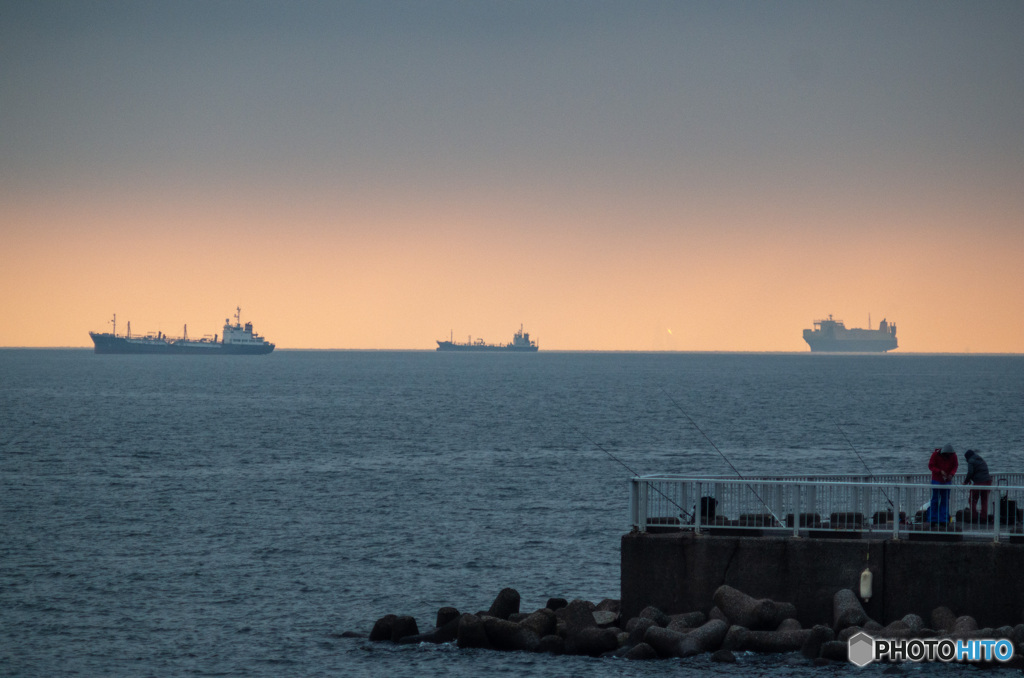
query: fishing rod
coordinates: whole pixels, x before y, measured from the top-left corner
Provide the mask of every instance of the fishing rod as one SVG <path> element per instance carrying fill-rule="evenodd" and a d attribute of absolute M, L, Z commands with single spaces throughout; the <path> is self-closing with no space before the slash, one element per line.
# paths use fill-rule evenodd
<path fill-rule="evenodd" d="M 746 480 L 740 472 L 710 438 L 685 411 L 664 387 L 659 387 L 662 391 L 675 406 L 691 424 L 707 441 L 712 447 L 723 459 L 741 480 Z M 786 524 L 778 518 L 768 505 L 757 492 L 750 483 L 747 483 L 747 487 L 768 512 L 780 525 Z"/>
<path fill-rule="evenodd" d="M 869 474 L 869 478 L 873 479 L 874 475 L 871 469 L 852 443 L 838 423 L 836 419 L 832 417 L 833 422 L 843 437 L 867 470 Z M 895 505 L 884 489 L 879 488 L 891 507 L 895 510 Z"/>
<path fill-rule="evenodd" d="M 578 434 L 589 442 L 598 449 L 620 464 L 635 477 L 639 477 L 639 474 L 631 468 L 624 462 L 591 438 L 578 428 L 570 424 L 570 425 Z M 689 519 L 694 520 L 694 515 L 681 506 L 670 497 L 657 487 L 650 481 L 645 481 L 648 487 L 660 494 L 668 501 L 682 512 L 681 517 L 684 515 Z"/>

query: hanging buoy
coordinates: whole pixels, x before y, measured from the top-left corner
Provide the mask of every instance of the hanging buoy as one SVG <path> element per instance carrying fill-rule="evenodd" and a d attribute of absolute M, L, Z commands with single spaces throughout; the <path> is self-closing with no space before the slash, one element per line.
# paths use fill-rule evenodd
<path fill-rule="evenodd" d="M 866 567 L 862 572 L 860 576 L 860 596 L 865 602 L 869 601 L 872 595 L 872 574 L 869 568 Z"/>

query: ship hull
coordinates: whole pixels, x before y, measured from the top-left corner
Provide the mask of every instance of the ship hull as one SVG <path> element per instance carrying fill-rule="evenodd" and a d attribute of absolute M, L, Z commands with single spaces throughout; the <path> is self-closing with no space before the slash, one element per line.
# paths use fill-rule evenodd
<path fill-rule="evenodd" d="M 897 348 L 897 341 L 893 340 L 860 340 L 854 339 L 846 340 L 805 338 L 812 352 L 871 353 L 883 353 Z"/>
<path fill-rule="evenodd" d="M 126 337 L 102 333 L 91 333 L 90 336 L 93 340 L 95 354 L 198 355 L 261 355 L 271 353 L 276 346 L 271 343 L 236 344 L 220 342 L 174 342 L 158 339 L 130 339 Z"/>
<path fill-rule="evenodd" d="M 451 351 L 474 352 L 537 352 L 539 348 L 535 345 L 531 346 L 497 345 L 473 344 L 461 344 L 449 341 L 443 341 L 437 340 L 438 346 L 436 350 L 440 352 Z"/>

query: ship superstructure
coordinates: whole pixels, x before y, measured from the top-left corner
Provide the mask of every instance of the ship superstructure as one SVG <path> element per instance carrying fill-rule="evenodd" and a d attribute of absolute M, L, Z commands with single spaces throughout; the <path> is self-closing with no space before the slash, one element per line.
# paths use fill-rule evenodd
<path fill-rule="evenodd" d="M 116 334 L 116 313 L 113 317 L 111 333 L 90 332 L 97 354 L 181 354 L 204 355 L 249 355 L 268 354 L 274 350 L 275 344 L 269 342 L 255 332 L 251 322 L 242 324 L 240 318 L 241 308 L 237 307 L 234 324 L 230 319 L 226 319 L 222 335 L 205 336 L 198 339 L 189 339 L 187 325 L 185 324 L 182 337 L 171 337 L 160 332 L 133 336 L 130 321 L 127 325 L 127 334 L 121 335 Z"/>
<path fill-rule="evenodd" d="M 448 340 L 437 340 L 437 351 L 500 351 L 523 352 L 537 352 L 539 348 L 536 340 L 531 340 L 529 333 L 525 333 L 522 326 L 513 336 L 512 341 L 506 344 L 489 344 L 478 338 L 475 342 L 470 336 L 466 343 L 455 342 L 452 337 Z"/>
<path fill-rule="evenodd" d="M 888 323 L 884 318 L 877 329 L 846 328 L 843 321 L 834 319 L 831 313 L 826 319 L 814 321 L 814 328 L 803 330 L 803 337 L 810 347 L 812 352 L 885 352 L 897 348 L 896 325 Z"/>

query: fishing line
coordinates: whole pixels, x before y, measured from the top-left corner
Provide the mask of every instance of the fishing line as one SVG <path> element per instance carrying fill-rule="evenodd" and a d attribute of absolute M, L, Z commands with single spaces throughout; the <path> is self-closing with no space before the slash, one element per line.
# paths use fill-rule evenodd
<path fill-rule="evenodd" d="M 570 427 L 574 429 L 578 434 L 625 468 L 635 477 L 639 477 L 639 474 L 618 458 L 578 428 L 570 424 Z M 693 519 L 693 515 L 661 490 L 649 481 L 645 481 L 648 487 L 661 495 L 674 506 L 684 513 L 687 518 Z"/>
<path fill-rule="evenodd" d="M 710 438 L 682 408 L 678 403 L 664 387 L 658 386 L 666 396 L 692 425 L 703 436 L 716 452 L 718 452 L 723 459 L 741 480 L 746 480 L 743 476 L 720 449 L 718 448 Z M 780 525 L 784 524 L 748 482 L 747 487 L 751 492 L 762 504 L 768 512 Z"/>
<path fill-rule="evenodd" d="M 832 419 L 836 427 L 842 435 L 843 437 L 867 470 L 869 474 L 869 478 L 873 479 L 874 475 L 871 469 L 849 439 L 834 417 Z M 884 489 L 879 488 L 892 508 L 895 509 L 895 505 Z"/>

